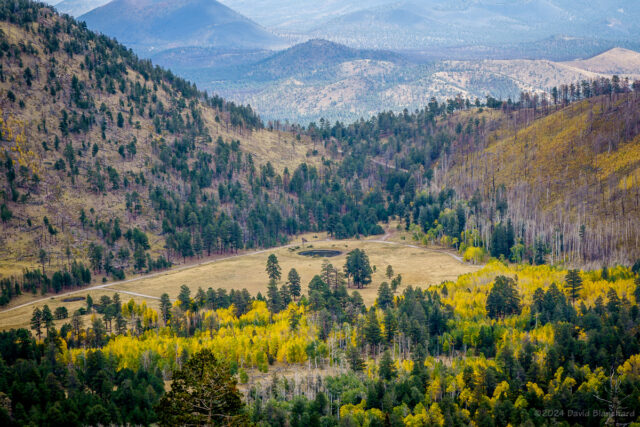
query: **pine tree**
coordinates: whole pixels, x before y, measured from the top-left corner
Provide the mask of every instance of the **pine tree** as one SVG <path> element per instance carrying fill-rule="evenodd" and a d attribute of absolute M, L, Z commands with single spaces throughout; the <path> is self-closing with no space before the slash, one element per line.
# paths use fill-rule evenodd
<path fill-rule="evenodd" d="M 370 283 L 373 272 L 368 257 L 364 251 L 359 249 L 356 249 L 348 253 L 344 270 L 348 277 L 351 277 L 354 285 L 359 288 Z"/>
<path fill-rule="evenodd" d="M 368 313 L 365 324 L 364 329 L 364 335 L 365 341 L 373 346 L 378 345 L 381 341 L 381 331 L 380 326 L 377 319 L 376 313 L 374 308 L 371 308 Z"/>
<path fill-rule="evenodd" d="M 332 264 L 328 262 L 329 261 L 325 259 L 322 264 L 321 267 L 321 271 L 320 276 L 325 283 L 330 286 L 331 286 L 332 277 L 334 268 Z"/>
<path fill-rule="evenodd" d="M 397 373 L 394 363 L 389 350 L 386 350 L 383 354 L 379 366 L 379 375 L 383 380 L 389 381 L 396 377 Z"/>
<path fill-rule="evenodd" d="M 83 320 L 79 311 L 75 311 L 72 317 L 72 319 L 71 323 L 75 340 L 79 339 L 80 333 L 83 327 Z"/>
<path fill-rule="evenodd" d="M 44 305 L 43 309 L 41 313 L 41 320 L 43 325 L 44 323 L 45 328 L 47 331 L 47 337 L 49 334 L 49 329 L 53 327 L 54 325 L 54 317 L 48 305 Z"/>
<path fill-rule="evenodd" d="M 291 309 L 289 312 L 289 326 L 291 331 L 293 332 L 297 331 L 298 328 L 300 324 L 300 317 L 298 313 L 297 313 L 295 309 Z"/>
<path fill-rule="evenodd" d="M 566 282 L 566 288 L 565 288 L 571 299 L 573 304 L 575 304 L 575 300 L 579 297 L 580 292 L 582 288 L 582 279 L 580 275 L 578 270 L 569 270 L 565 278 Z"/>
<path fill-rule="evenodd" d="M 164 292 L 161 296 L 160 301 L 160 310 L 162 319 L 165 326 L 166 326 L 168 322 L 171 317 L 171 302 L 168 294 Z"/>
<path fill-rule="evenodd" d="M 201 287 L 198 287 L 195 298 L 195 302 L 198 308 L 200 308 L 204 307 L 206 300 L 206 295 L 204 291 Z"/>
<path fill-rule="evenodd" d="M 269 278 L 276 281 L 280 280 L 281 276 L 281 268 L 279 265 L 278 260 L 275 254 L 270 254 L 267 261 L 266 268 L 267 273 Z"/>
<path fill-rule="evenodd" d="M 214 244 L 215 240 L 215 227 L 210 223 L 205 226 L 202 235 L 203 248 L 207 250 L 207 256 L 211 256 L 211 250 Z"/>
<path fill-rule="evenodd" d="M 399 273 L 395 278 L 392 279 L 391 284 L 391 288 L 394 294 L 395 293 L 396 293 L 402 282 L 402 277 Z"/>
<path fill-rule="evenodd" d="M 225 364 L 218 361 L 210 350 L 203 350 L 190 358 L 183 368 L 174 373 L 173 380 L 170 391 L 164 395 L 156 408 L 160 425 L 246 425 L 248 421 L 242 413 L 244 405 L 241 394 L 236 387 L 236 381 Z"/>
<path fill-rule="evenodd" d="M 377 302 L 378 306 L 383 310 L 385 310 L 389 307 L 393 306 L 393 293 L 387 282 L 383 282 L 380 286 L 378 290 L 378 295 Z"/>
<path fill-rule="evenodd" d="M 287 281 L 289 286 L 289 291 L 292 297 L 296 300 L 300 297 L 301 293 L 301 280 L 299 275 L 296 269 L 292 268 L 289 272 Z"/>
<path fill-rule="evenodd" d="M 607 294 L 607 297 L 608 301 L 606 307 L 608 312 L 613 315 L 617 314 L 620 310 L 621 302 L 616 292 L 613 288 L 610 288 Z"/>
<path fill-rule="evenodd" d="M 45 270 L 45 266 L 48 256 L 47 252 L 43 249 L 40 249 L 38 257 L 42 266 L 43 275 L 44 274 L 46 274 Z"/>
<path fill-rule="evenodd" d="M 351 347 L 348 351 L 347 356 L 350 368 L 355 372 L 361 372 L 364 370 L 365 364 L 364 360 L 361 356 L 357 348 Z"/>
<path fill-rule="evenodd" d="M 268 306 L 271 312 L 276 313 L 281 310 L 281 296 L 275 279 L 271 279 L 269 282 L 267 292 L 267 300 Z"/>
<path fill-rule="evenodd" d="M 122 335 L 126 333 L 127 326 L 127 322 L 125 318 L 123 317 L 122 313 L 118 313 L 116 317 L 116 330 L 117 334 Z"/>
<path fill-rule="evenodd" d="M 203 245 L 202 240 L 200 234 L 195 234 L 193 240 L 193 250 L 196 256 L 199 257 L 201 256 L 203 248 Z"/>
<path fill-rule="evenodd" d="M 142 271 L 146 266 L 146 258 L 144 250 L 142 246 L 137 246 L 137 247 L 134 252 L 134 269 L 137 271 Z"/>
<path fill-rule="evenodd" d="M 521 310 L 520 303 L 520 299 L 517 293 L 515 282 L 510 278 L 503 276 L 498 276 L 495 280 L 494 284 L 487 298 L 486 307 L 487 315 L 492 318 L 500 318 L 508 315 L 519 314 Z"/>
<path fill-rule="evenodd" d="M 388 265 L 386 268 L 386 277 L 389 279 L 387 280 L 391 280 L 394 275 L 394 271 L 391 265 Z"/>
<path fill-rule="evenodd" d="M 181 308 L 186 311 L 186 310 L 190 309 L 191 303 L 190 295 L 191 293 L 190 289 L 185 285 L 181 285 L 180 290 L 178 297 L 178 301 L 179 300 L 181 304 Z"/>
<path fill-rule="evenodd" d="M 397 321 L 392 311 L 393 310 L 386 310 L 384 320 L 385 330 L 384 334 L 385 342 L 389 344 L 389 343 L 393 342 L 394 337 L 397 331 Z"/>
<path fill-rule="evenodd" d="M 284 308 L 288 306 L 291 301 L 291 295 L 289 289 L 289 287 L 285 284 L 283 284 L 280 289 L 280 295 L 281 307 Z"/>
<path fill-rule="evenodd" d="M 41 310 L 37 307 L 33 310 L 33 312 L 31 320 L 31 329 L 35 331 L 36 333 L 37 338 L 39 339 L 41 338 L 42 318 L 42 314 Z"/>

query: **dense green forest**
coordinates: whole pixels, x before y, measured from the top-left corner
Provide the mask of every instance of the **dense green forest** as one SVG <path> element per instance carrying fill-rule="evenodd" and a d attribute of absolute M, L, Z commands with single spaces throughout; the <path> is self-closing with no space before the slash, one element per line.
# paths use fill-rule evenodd
<path fill-rule="evenodd" d="M 47 306 L 34 309 L 30 330 L 14 330 L 0 334 L 2 413 L 3 425 L 45 424 L 49 425 L 185 423 L 225 425 L 252 424 L 268 426 L 311 425 L 371 426 L 376 425 L 526 425 L 626 423 L 638 419 L 640 338 L 638 334 L 640 275 L 627 268 L 583 272 L 546 267 L 510 267 L 495 261 L 480 271 L 427 290 L 407 287 L 400 293 L 386 283 L 380 285 L 375 305 L 366 308 L 357 292 L 348 294 L 343 273 L 352 278 L 368 272 L 367 254 L 353 251 L 343 269 L 337 269 L 327 262 L 310 283 L 307 295 L 300 295 L 295 272 L 283 276 L 276 257 L 270 257 L 264 279 L 282 287 L 265 286 L 265 296 L 252 297 L 246 292 L 181 288 L 172 305 L 168 295 L 163 295 L 160 312 L 104 295 L 98 302 L 87 298 L 85 312 L 93 313 L 91 324 L 84 325 L 78 311 L 58 330 L 52 326 L 53 315 Z M 283 362 L 298 367 L 298 374 L 274 375 L 266 381 L 254 381 L 249 374 L 268 372 Z M 164 381 L 172 378 L 181 382 L 165 395 Z M 201 406 L 219 408 L 214 418 Z M 203 381 L 205 373 L 216 379 Z M 241 384 L 244 396 L 236 387 Z"/>

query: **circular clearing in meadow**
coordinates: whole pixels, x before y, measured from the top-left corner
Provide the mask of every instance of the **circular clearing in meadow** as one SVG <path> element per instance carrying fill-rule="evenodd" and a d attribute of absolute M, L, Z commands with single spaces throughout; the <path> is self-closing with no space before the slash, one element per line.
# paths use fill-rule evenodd
<path fill-rule="evenodd" d="M 342 252 L 341 251 L 333 250 L 317 249 L 313 249 L 315 250 L 307 250 L 299 252 L 298 254 L 303 256 L 316 257 L 334 257 L 342 254 Z"/>

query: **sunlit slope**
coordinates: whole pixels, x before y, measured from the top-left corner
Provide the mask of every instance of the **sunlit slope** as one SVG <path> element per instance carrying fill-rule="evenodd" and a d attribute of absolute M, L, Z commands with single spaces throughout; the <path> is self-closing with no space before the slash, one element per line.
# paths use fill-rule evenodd
<path fill-rule="evenodd" d="M 516 224 L 524 224 L 532 232 L 536 230 L 559 235 L 559 244 L 574 245 L 575 251 L 582 251 L 587 255 L 601 250 L 604 254 L 618 253 L 630 255 L 637 251 L 637 225 L 640 218 L 640 96 L 630 93 L 596 98 L 579 102 L 534 121 L 532 111 L 523 111 L 507 115 L 498 128 L 486 138 L 486 145 L 462 153 L 459 149 L 455 156 L 455 165 L 448 172 L 448 181 L 465 193 L 470 195 L 478 188 L 486 193 L 492 188 L 503 185 L 508 189 L 509 211 Z"/>

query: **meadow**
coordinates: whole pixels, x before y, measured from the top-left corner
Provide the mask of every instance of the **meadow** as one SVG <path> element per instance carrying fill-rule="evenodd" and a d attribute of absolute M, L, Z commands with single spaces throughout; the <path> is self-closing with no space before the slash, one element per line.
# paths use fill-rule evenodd
<path fill-rule="evenodd" d="M 70 314 L 84 305 L 83 301 L 65 302 L 69 297 L 90 295 L 96 302 L 102 294 L 111 296 L 118 291 L 123 302 L 133 298 L 138 304 L 145 300 L 150 307 L 157 308 L 160 296 L 167 292 L 172 300 L 176 298 L 181 285 L 186 285 L 195 293 L 198 287 L 231 290 L 247 289 L 251 295 L 266 294 L 268 279 L 265 269 L 267 258 L 272 253 L 277 256 L 283 273 L 283 281 L 290 269 L 295 268 L 301 276 L 303 294 L 307 294 L 307 285 L 315 275 L 320 273 L 322 264 L 326 259 L 338 269 L 343 267 L 348 252 L 358 248 L 366 251 L 375 270 L 371 284 L 359 290 L 366 305 L 371 305 L 376 299 L 378 286 L 384 281 L 389 281 L 385 276 L 386 265 L 391 265 L 395 273 L 402 275 L 402 283 L 398 291 L 410 285 L 423 288 L 456 278 L 460 275 L 477 271 L 480 267 L 462 263 L 448 252 L 420 247 L 398 241 L 368 240 L 324 240 L 310 241 L 303 245 L 299 240 L 288 246 L 208 260 L 201 263 L 124 281 L 97 285 L 75 291 L 70 295 L 66 293 L 51 296 L 25 295 L 15 299 L 8 308 L 0 312 L 0 329 L 5 330 L 18 327 L 28 327 L 33 307 L 48 304 L 52 311 L 59 306 L 66 306 Z M 341 251 L 341 255 L 329 258 L 301 256 L 299 252 L 311 249 L 327 249 Z M 319 235 L 317 239 L 324 239 L 325 235 Z"/>

